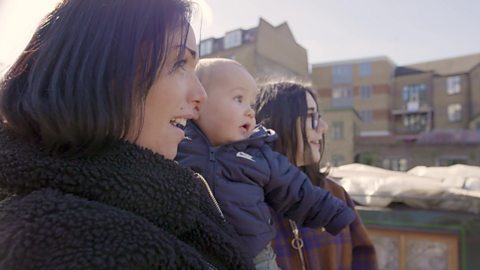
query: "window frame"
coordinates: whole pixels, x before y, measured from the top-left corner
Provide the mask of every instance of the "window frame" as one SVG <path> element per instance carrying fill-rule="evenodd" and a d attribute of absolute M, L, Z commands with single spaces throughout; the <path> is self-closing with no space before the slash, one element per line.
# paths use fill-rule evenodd
<path fill-rule="evenodd" d="M 449 104 L 447 107 L 447 115 L 448 121 L 452 123 L 461 122 L 463 119 L 463 108 L 462 104 L 458 103 L 452 103 L 454 104 Z"/>
<path fill-rule="evenodd" d="M 363 63 L 359 64 L 359 76 L 362 77 L 367 77 L 371 76 L 372 72 L 372 66 L 370 62 L 365 62 L 367 63 Z"/>
<path fill-rule="evenodd" d="M 452 95 L 459 94 L 461 91 L 461 81 L 462 83 L 461 76 L 459 75 L 453 75 L 455 76 L 451 76 L 447 77 L 446 82 L 446 91 L 447 95 Z"/>
<path fill-rule="evenodd" d="M 224 49 L 228 49 L 237 47 L 241 45 L 242 45 L 242 31 L 240 28 L 239 30 L 235 30 L 227 33 L 226 34 L 223 41 Z"/>
<path fill-rule="evenodd" d="M 213 39 L 208 39 L 200 42 L 199 50 L 200 52 L 200 56 L 205 56 L 211 54 L 213 51 Z"/>
<path fill-rule="evenodd" d="M 361 86 L 360 87 L 360 98 L 363 100 L 367 100 L 371 98 L 373 94 L 373 87 L 370 85 L 363 85 Z"/>
<path fill-rule="evenodd" d="M 333 123 L 332 121 L 331 133 L 332 139 L 337 140 L 345 139 L 344 138 L 344 122 L 340 121 L 334 121 Z"/>

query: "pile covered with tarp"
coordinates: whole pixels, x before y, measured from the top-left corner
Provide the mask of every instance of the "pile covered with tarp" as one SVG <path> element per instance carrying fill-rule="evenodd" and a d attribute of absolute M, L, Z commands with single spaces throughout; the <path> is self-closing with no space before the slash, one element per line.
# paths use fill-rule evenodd
<path fill-rule="evenodd" d="M 417 166 L 406 172 L 397 172 L 361 164 L 350 164 L 342 166 L 331 168 L 329 176 L 339 182 L 349 193 L 354 200 L 361 205 L 385 207 L 393 203 L 402 203 L 415 208 L 468 212 L 480 215 L 480 167 L 464 165 L 455 165 L 447 167 L 433 167 Z"/>

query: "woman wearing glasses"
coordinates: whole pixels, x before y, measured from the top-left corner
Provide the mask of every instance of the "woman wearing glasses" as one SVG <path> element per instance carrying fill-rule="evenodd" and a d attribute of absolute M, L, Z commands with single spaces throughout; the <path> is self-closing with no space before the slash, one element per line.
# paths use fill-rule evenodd
<path fill-rule="evenodd" d="M 325 173 L 320 172 L 319 166 L 325 147 L 325 134 L 329 126 L 318 114 L 318 106 L 312 89 L 299 83 L 291 82 L 274 82 L 263 86 L 256 103 L 257 120 L 268 128 L 275 130 L 279 137 L 273 144 L 274 150 L 286 155 L 291 163 L 295 164 L 307 174 L 313 183 L 329 191 L 336 197 L 345 201 L 353 209 L 354 204 L 350 197 L 342 187 L 326 177 Z M 356 220 L 335 236 L 328 233 L 321 229 L 316 229 L 297 227 L 294 222 L 279 215 L 275 216 L 278 233 L 272 244 L 277 256 L 277 263 L 282 270 L 289 269 L 377 269 L 375 250 L 364 226 L 356 212 Z"/>

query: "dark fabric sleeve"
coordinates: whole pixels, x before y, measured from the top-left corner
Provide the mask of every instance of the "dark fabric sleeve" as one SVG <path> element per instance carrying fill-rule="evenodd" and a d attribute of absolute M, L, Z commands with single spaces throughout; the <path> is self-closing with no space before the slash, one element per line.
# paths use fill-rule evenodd
<path fill-rule="evenodd" d="M 269 162 L 270 168 L 270 179 L 264 187 L 266 196 L 266 200 L 273 209 L 279 213 L 295 221 L 301 226 L 314 227 L 324 227 L 330 234 L 336 234 L 349 224 L 355 219 L 355 212 L 341 200 L 333 196 L 327 191 L 319 187 L 313 186 L 309 178 L 297 167 L 290 163 L 286 157 L 265 147 L 264 154 Z"/>
<path fill-rule="evenodd" d="M 352 245 L 352 270 L 378 270 L 377 258 L 375 248 L 369 237 L 368 233 L 358 213 L 355 208 L 355 213 L 356 218 L 350 225 L 350 229 Z M 354 210 L 355 206 L 353 201 L 349 195 L 346 191 L 344 191 L 347 204 Z"/>

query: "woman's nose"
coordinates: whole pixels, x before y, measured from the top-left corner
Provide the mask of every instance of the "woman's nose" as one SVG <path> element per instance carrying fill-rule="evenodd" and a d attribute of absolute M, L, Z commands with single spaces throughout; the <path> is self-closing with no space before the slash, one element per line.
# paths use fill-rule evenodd
<path fill-rule="evenodd" d="M 206 91 L 200 82 L 197 76 L 194 76 L 194 80 L 193 85 L 191 91 L 191 96 L 193 101 L 197 103 L 201 103 L 205 101 L 207 97 Z"/>
<path fill-rule="evenodd" d="M 327 132 L 329 126 L 328 125 L 326 121 L 321 118 L 319 120 L 319 124 L 317 130 L 319 132 L 323 133 Z"/>
<path fill-rule="evenodd" d="M 204 88 L 201 84 L 197 77 L 198 76 L 193 76 L 193 82 L 189 92 L 189 103 L 194 105 L 193 106 L 193 112 L 194 114 L 192 118 L 197 119 L 199 115 L 200 105 L 206 100 L 207 96 L 206 92 Z"/>

